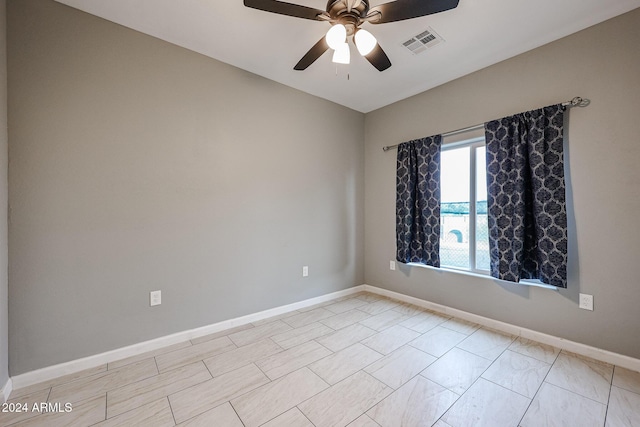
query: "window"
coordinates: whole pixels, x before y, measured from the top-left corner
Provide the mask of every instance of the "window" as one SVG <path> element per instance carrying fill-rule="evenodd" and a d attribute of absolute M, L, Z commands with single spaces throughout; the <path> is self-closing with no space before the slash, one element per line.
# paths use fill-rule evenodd
<path fill-rule="evenodd" d="M 486 153 L 484 136 L 457 142 L 443 144 L 441 154 L 441 222 L 440 245 L 440 263 L 442 267 L 469 271 L 488 275 L 490 267 L 487 214 L 486 169 Z"/>

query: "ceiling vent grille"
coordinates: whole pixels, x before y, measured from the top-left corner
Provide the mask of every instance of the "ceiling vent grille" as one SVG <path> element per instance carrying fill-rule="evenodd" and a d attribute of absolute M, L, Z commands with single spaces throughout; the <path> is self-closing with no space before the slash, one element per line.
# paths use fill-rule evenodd
<path fill-rule="evenodd" d="M 419 34 L 412 37 L 408 40 L 402 43 L 403 46 L 416 55 L 426 51 L 426 50 L 435 46 L 439 44 L 445 40 L 435 32 L 431 27 L 427 27 L 427 29 Z"/>

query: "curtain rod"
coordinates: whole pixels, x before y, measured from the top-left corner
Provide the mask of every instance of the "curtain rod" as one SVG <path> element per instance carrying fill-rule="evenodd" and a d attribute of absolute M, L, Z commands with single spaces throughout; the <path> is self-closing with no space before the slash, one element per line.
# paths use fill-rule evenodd
<path fill-rule="evenodd" d="M 585 107 L 590 104 L 590 100 L 580 97 L 574 97 L 572 100 L 564 102 L 560 105 L 567 108 L 578 107 Z M 443 137 L 451 136 L 465 132 L 479 129 L 484 127 L 484 123 L 463 128 L 448 132 L 442 134 Z M 385 152 L 391 149 L 398 147 L 399 143 L 394 145 L 386 146 L 382 148 Z"/>

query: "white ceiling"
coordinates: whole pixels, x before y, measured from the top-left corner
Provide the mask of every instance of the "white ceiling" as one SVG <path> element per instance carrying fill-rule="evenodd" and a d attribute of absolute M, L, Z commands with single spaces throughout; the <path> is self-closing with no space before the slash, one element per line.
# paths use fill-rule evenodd
<path fill-rule="evenodd" d="M 293 65 L 331 28 L 328 23 L 284 16 L 246 8 L 240 0 L 58 0 L 57 1 L 292 87 L 365 113 L 406 98 L 639 7 L 640 0 L 461 0 L 457 8 L 447 12 L 399 22 L 375 25 L 366 23 L 362 26 L 374 34 L 392 62 L 392 68 L 380 73 L 358 54 L 352 45 L 351 65 L 337 66 L 331 62 L 331 51 L 327 52 L 305 71 L 293 71 Z M 430 26 L 446 41 L 419 55 L 414 55 L 400 44 Z M 289 0 L 289 2 L 325 10 L 325 0 Z M 371 0 L 371 7 L 390 0 Z"/>

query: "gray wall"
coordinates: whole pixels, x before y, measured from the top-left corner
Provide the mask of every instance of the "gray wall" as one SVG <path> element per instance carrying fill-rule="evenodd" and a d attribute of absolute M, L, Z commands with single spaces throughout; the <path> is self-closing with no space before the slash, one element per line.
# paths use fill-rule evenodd
<path fill-rule="evenodd" d="M 638 358 L 640 354 L 640 289 L 637 269 L 640 237 L 638 214 L 640 210 L 640 79 L 640 8 L 619 17 L 408 99 L 368 114 L 365 119 L 365 279 L 367 283 L 485 316 Z M 383 153 L 382 146 L 461 128 L 519 112 L 567 100 L 577 95 L 590 98 L 593 103 L 587 108 L 570 110 L 567 151 L 570 221 L 570 257 L 568 290 L 555 291 L 417 267 L 389 271 L 389 260 L 395 259 L 395 151 Z M 595 311 L 589 312 L 578 308 L 578 292 L 594 295 Z"/>
<path fill-rule="evenodd" d="M 8 5 L 9 110 L 11 223 L 10 228 L 10 371 L 12 375 L 196 327 L 363 284 L 364 115 L 56 3 L 42 0 L 9 0 Z M 149 290 L 162 289 L 163 305 L 149 308 Z M 310 266 L 310 278 L 301 278 L 302 265 Z"/>
<path fill-rule="evenodd" d="M 8 187 L 7 178 L 8 156 L 7 114 L 6 55 L 6 0 L 0 0 L 0 389 L 5 385 L 9 377 L 8 368 L 8 274 L 7 270 L 8 264 L 8 240 L 7 219 Z"/>

